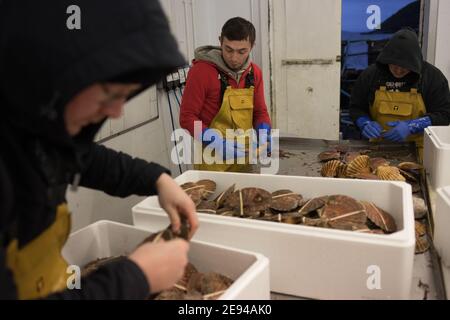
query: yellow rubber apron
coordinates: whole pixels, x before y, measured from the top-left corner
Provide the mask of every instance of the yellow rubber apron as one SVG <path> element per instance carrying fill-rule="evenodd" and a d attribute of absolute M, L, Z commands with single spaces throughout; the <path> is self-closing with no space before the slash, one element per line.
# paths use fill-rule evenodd
<path fill-rule="evenodd" d="M 393 121 L 400 121 L 416 119 L 424 116 L 426 112 L 426 108 L 421 94 L 414 87 L 408 92 L 391 92 L 386 90 L 386 87 L 383 86 L 375 92 L 375 99 L 373 104 L 370 109 L 371 116 L 373 120 L 378 122 L 382 126 L 384 130 L 388 131 L 392 129 L 387 123 Z M 423 149 L 423 133 L 408 136 L 407 141 L 414 141 L 416 145 L 420 159 L 422 159 Z"/>
<path fill-rule="evenodd" d="M 224 93 L 221 108 L 210 124 L 209 128 L 218 130 L 224 139 L 226 138 L 226 129 L 234 129 L 232 130 L 242 129 L 244 132 L 253 128 L 253 115 L 254 87 L 252 86 L 248 88 L 236 89 L 228 86 Z M 203 163 L 201 164 L 194 165 L 195 170 L 216 171 L 245 172 L 250 170 L 249 160 L 246 156 L 244 164 L 238 164 L 236 158 L 234 164 L 226 164 L 224 159 L 222 164 L 218 163 L 209 164 L 205 163 L 205 160 L 213 161 L 214 157 L 213 155 L 211 156 L 209 152 L 205 152 L 205 147 L 203 147 L 202 154 Z M 244 135 L 241 138 L 248 142 L 249 137 Z M 247 148 L 250 143 L 246 143 Z"/>
<path fill-rule="evenodd" d="M 12 240 L 7 247 L 7 265 L 13 273 L 19 299 L 33 299 L 46 296 L 51 293 L 65 289 L 68 276 L 67 271 L 68 264 L 61 255 L 61 251 L 68 237 L 70 230 L 70 216 L 66 203 L 58 207 L 55 222 L 36 238 L 19 250 L 17 239 Z"/>

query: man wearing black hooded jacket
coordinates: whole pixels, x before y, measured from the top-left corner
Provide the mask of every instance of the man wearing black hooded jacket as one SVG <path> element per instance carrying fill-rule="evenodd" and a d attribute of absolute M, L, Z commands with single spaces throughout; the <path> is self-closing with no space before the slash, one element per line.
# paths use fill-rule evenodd
<path fill-rule="evenodd" d="M 423 60 L 417 36 L 411 29 L 403 29 L 394 34 L 380 54 L 375 64 L 368 67 L 359 77 L 352 90 L 350 112 L 353 119 L 365 138 L 372 139 L 383 138 L 394 142 L 409 141 L 415 141 L 420 151 L 423 144 L 423 130 L 430 125 L 443 126 L 450 124 L 450 96 L 448 82 L 440 70 Z"/>
<path fill-rule="evenodd" d="M 30 299 L 39 298 L 62 299 L 143 299 L 152 293 L 171 287 L 182 276 L 187 260 L 188 243 L 182 240 L 155 244 L 144 244 L 128 256 L 104 267 L 82 279 L 80 290 L 67 290 L 67 264 L 61 255 L 61 250 L 70 231 L 70 216 L 67 209 L 65 194 L 68 184 L 100 190 L 114 196 L 145 195 L 158 194 L 161 206 L 167 211 L 175 232 L 180 226 L 180 215 L 186 216 L 191 226 L 191 238 L 198 225 L 194 204 L 169 175 L 166 168 L 106 148 L 93 142 L 94 137 L 106 118 L 120 116 L 125 101 L 131 96 L 155 83 L 175 68 L 184 64 L 161 7 L 157 0 L 92 0 L 66 1 L 2 0 L 0 5 L 0 142 L 2 147 L 0 152 L 0 299 Z M 75 3 L 81 10 L 81 30 L 69 30 L 66 26 L 67 8 Z"/>

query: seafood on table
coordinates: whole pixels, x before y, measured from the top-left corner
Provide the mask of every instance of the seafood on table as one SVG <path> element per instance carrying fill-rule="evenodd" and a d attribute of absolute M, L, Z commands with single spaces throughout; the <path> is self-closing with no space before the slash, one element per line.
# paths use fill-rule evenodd
<path fill-rule="evenodd" d="M 149 299 L 162 300 L 217 300 L 233 283 L 232 279 L 222 274 L 214 272 L 201 273 L 191 262 L 186 267 L 182 278 L 171 288 L 156 294 L 149 297 Z M 147 242 L 156 243 L 162 241 L 169 241 L 176 238 L 182 238 L 188 241 L 188 236 L 190 229 L 189 225 L 185 219 L 183 219 L 179 233 L 174 233 L 169 225 L 166 229 L 150 235 L 137 246 Z M 111 257 L 100 258 L 88 263 L 81 271 L 81 275 L 85 276 L 95 271 L 105 265 L 126 258 L 125 256 L 115 256 Z"/>
<path fill-rule="evenodd" d="M 387 212 L 373 203 L 343 195 L 326 195 L 306 200 L 300 193 L 287 189 L 282 189 L 271 192 L 261 188 L 252 187 L 238 188 L 234 184 L 223 189 L 214 199 L 205 197 L 196 204 L 197 212 L 215 215 L 242 218 L 280 223 L 293 224 L 375 234 L 389 234 L 397 231 L 395 219 Z M 201 184 L 211 186 L 208 190 L 216 190 L 216 182 L 201 179 Z M 181 185 L 191 191 L 199 182 L 188 182 Z M 359 156 L 355 156 L 352 161 L 369 163 L 369 159 L 358 159 Z M 333 158 L 332 153 L 325 158 Z M 353 173 L 358 174 L 355 168 Z M 371 174 L 368 170 L 365 174 Z M 329 160 L 333 162 L 338 160 Z"/>

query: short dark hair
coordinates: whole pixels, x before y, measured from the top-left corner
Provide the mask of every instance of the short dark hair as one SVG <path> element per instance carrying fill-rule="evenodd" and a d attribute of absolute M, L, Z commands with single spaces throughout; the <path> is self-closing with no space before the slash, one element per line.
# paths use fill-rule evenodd
<path fill-rule="evenodd" d="M 225 37 L 229 40 L 236 41 L 247 40 L 247 38 L 253 47 L 255 42 L 256 34 L 255 28 L 252 23 L 240 17 L 235 17 L 230 19 L 226 22 L 222 28 L 221 39 Z"/>

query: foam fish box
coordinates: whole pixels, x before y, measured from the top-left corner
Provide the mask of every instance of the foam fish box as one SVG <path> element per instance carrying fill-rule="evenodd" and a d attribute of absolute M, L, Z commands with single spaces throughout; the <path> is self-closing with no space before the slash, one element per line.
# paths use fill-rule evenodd
<path fill-rule="evenodd" d="M 450 225 L 450 186 L 445 187 L 437 189 L 436 207 L 434 217 L 434 224 L 435 228 L 434 233 L 434 243 L 436 248 L 438 252 L 441 257 L 442 261 L 446 267 L 450 267 L 450 231 L 449 233 Z"/>
<path fill-rule="evenodd" d="M 216 193 L 210 198 L 215 198 L 219 193 L 236 182 L 236 188 L 253 187 L 260 187 L 272 192 L 281 189 L 288 189 L 302 194 L 305 199 L 324 195 L 341 194 L 350 196 L 360 200 L 371 201 L 394 216 L 399 231 L 389 235 L 367 234 L 321 228 L 219 216 L 199 213 L 200 227 L 194 238 L 200 240 L 234 247 L 261 253 L 270 259 L 271 291 L 308 298 L 325 299 L 409 299 L 413 266 L 415 240 L 414 231 L 414 218 L 410 185 L 402 182 L 390 182 L 270 175 L 226 173 L 199 171 L 188 171 L 176 178 L 178 184 L 203 179 L 211 179 L 217 183 Z M 133 207 L 133 223 L 150 230 L 157 230 L 169 224 L 167 216 L 160 208 L 156 197 L 150 197 Z"/>
<path fill-rule="evenodd" d="M 450 126 L 440 127 L 433 126 L 425 129 L 424 138 L 424 166 L 428 174 L 431 186 L 435 189 L 449 185 L 450 185 Z"/>
<path fill-rule="evenodd" d="M 190 241 L 189 260 L 201 272 L 218 272 L 234 280 L 233 284 L 220 296 L 218 300 L 251 299 L 258 299 L 265 300 L 270 299 L 269 266 L 269 260 L 261 254 L 244 251 L 223 246 L 196 241 Z M 89 262 L 99 258 L 128 254 L 149 235 L 148 231 L 140 228 L 110 221 L 99 221 L 73 233 L 70 237 L 63 250 L 63 255 L 69 263 L 73 265 L 84 266 Z"/>

